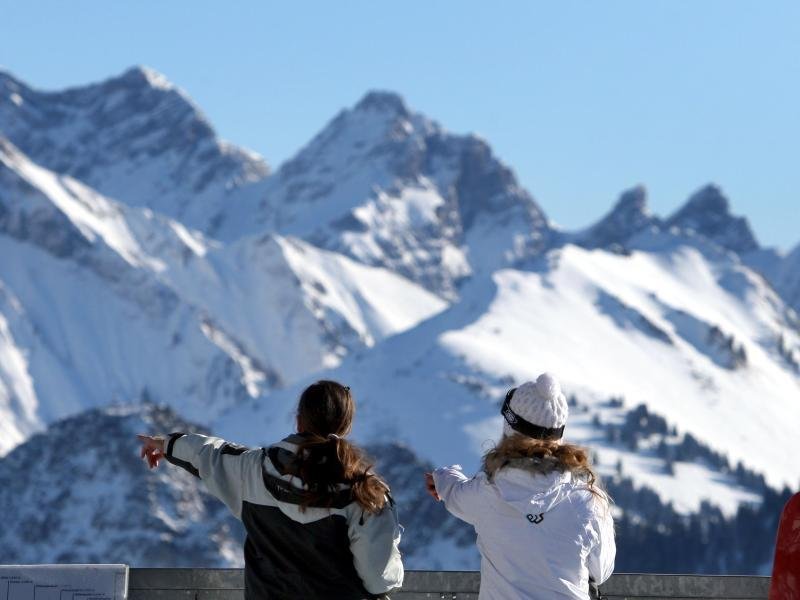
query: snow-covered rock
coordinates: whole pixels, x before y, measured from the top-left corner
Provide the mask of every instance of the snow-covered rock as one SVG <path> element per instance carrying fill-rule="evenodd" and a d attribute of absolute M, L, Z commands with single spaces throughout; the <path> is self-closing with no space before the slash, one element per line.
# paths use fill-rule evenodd
<path fill-rule="evenodd" d="M 453 135 L 429 119 L 410 110 L 397 94 L 371 91 L 354 108 L 343 111 L 303 149 L 270 178 L 265 163 L 255 155 L 219 140 L 205 117 L 185 93 L 152 69 L 137 67 L 104 82 L 57 92 L 36 91 L 7 73 L 0 73 L 0 132 L 36 163 L 54 172 L 72 176 L 105 195 L 133 206 L 146 207 L 226 242 L 247 235 L 270 232 L 303 238 L 318 246 L 337 251 L 369 265 L 386 267 L 449 299 L 455 297 L 457 283 L 475 270 L 492 269 L 538 252 L 547 244 L 550 228 L 540 208 L 517 181 L 512 171 L 495 157 L 487 143 L 474 135 Z"/>
<path fill-rule="evenodd" d="M 753 251 L 760 247 L 745 217 L 738 217 L 731 214 L 729 201 L 718 186 L 712 185 L 706 185 L 691 196 L 687 203 L 666 221 L 666 227 L 673 227 L 694 232 L 728 249 L 741 254 Z"/>
<path fill-rule="evenodd" d="M 226 507 L 203 490 L 201 481 L 182 470 L 165 465 L 150 471 L 139 457 L 138 433 L 198 430 L 168 410 L 149 404 L 90 410 L 54 424 L 45 431 L 34 435 L 0 460 L 0 510 L 4 516 L 0 536 L 0 564 L 56 563 L 123 563 L 138 567 L 239 567 L 243 565 L 241 525 L 229 513 Z"/>
<path fill-rule="evenodd" d="M 745 255 L 744 260 L 753 268 L 762 274 L 774 286 L 776 290 L 794 310 L 796 313 L 800 314 L 800 244 L 788 253 L 786 253 L 773 249 L 761 249 Z"/>
<path fill-rule="evenodd" d="M 586 230 L 575 235 L 575 243 L 590 248 L 604 248 L 614 250 L 623 250 L 628 240 L 641 231 L 649 227 L 656 227 L 660 224 L 660 220 L 651 214 L 647 204 L 647 193 L 644 186 L 637 186 L 624 192 L 610 212 L 594 225 Z"/>
<path fill-rule="evenodd" d="M 472 272 L 490 270 L 540 252 L 547 241 L 550 228 L 540 208 L 517 181 L 512 171 L 496 158 L 486 142 L 473 135 L 454 135 L 424 116 L 409 109 L 398 95 L 385 92 L 370 92 L 353 108 L 342 111 L 304 148 L 263 183 L 242 192 L 249 197 L 236 203 L 237 209 L 221 214 L 216 235 L 225 240 L 256 228 L 304 238 L 317 246 L 346 254 L 365 264 L 387 267 L 448 298 L 454 297 L 457 283 Z M 260 216 L 253 223 L 254 211 Z"/>
<path fill-rule="evenodd" d="M 776 284 L 779 290 L 788 303 L 800 314 L 800 244 L 788 254 L 780 268 L 780 276 Z"/>
<path fill-rule="evenodd" d="M 69 175 L 116 199 L 134 206 L 148 207 L 166 215 L 177 218 L 190 227 L 206 229 L 210 221 L 225 206 L 233 191 L 265 177 L 270 170 L 259 156 L 218 139 L 208 120 L 184 92 L 172 84 L 162 75 L 146 67 L 136 67 L 103 82 L 56 92 L 46 92 L 33 89 L 7 72 L 0 71 L 0 132 L 35 162 L 57 173 Z"/>

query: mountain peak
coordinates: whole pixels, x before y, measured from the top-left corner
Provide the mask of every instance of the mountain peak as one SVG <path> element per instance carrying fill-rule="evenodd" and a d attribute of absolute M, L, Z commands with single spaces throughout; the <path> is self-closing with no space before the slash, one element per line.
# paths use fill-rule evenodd
<path fill-rule="evenodd" d="M 759 245 L 746 218 L 735 216 L 731 213 L 729 200 L 718 185 L 707 184 L 692 195 L 683 207 L 678 210 L 667 222 L 667 226 L 695 232 L 730 250 L 739 253 L 745 253 L 758 249 Z"/>
<path fill-rule="evenodd" d="M 730 203 L 720 187 L 710 182 L 698 190 L 691 196 L 681 211 L 697 211 L 715 213 L 721 216 L 731 216 L 730 209 Z"/>
<path fill-rule="evenodd" d="M 638 185 L 623 192 L 614 207 L 599 221 L 585 232 L 580 238 L 580 244 L 588 248 L 608 247 L 616 245 L 624 245 L 632 236 L 650 225 L 656 224 L 659 220 L 650 214 L 648 205 L 646 188 L 642 185 Z"/>
<path fill-rule="evenodd" d="M 16 83 L 17 79 L 12 75 L 10 71 L 0 66 L 0 84 L 3 84 L 7 82 L 12 82 Z"/>
<path fill-rule="evenodd" d="M 410 112 L 402 96 L 394 92 L 381 90 L 373 90 L 366 93 L 362 99 L 355 106 L 355 111 L 370 111 L 386 113 L 403 116 L 408 116 Z"/>
<path fill-rule="evenodd" d="M 106 83 L 118 81 L 123 81 L 133 83 L 142 83 L 154 88 L 166 90 L 175 89 L 175 86 L 169 81 L 165 75 L 150 67 L 142 65 L 137 65 L 128 69 L 119 76 L 108 79 Z"/>
<path fill-rule="evenodd" d="M 639 184 L 623 192 L 620 197 L 612 212 L 624 212 L 626 213 L 633 212 L 641 214 L 649 214 L 649 210 L 647 204 L 647 191 L 644 185 Z"/>
<path fill-rule="evenodd" d="M 178 218 L 191 227 L 205 229 L 225 205 L 224 198 L 229 191 L 265 177 L 270 170 L 261 158 L 220 140 L 204 114 L 186 93 L 150 67 L 135 66 L 119 75 L 100 82 L 59 91 L 37 91 L 10 77 L 0 80 L 0 131 L 32 161 L 54 172 L 71 176 L 109 196 L 134 206 L 145 206 L 174 218 Z"/>
<path fill-rule="evenodd" d="M 303 238 L 320 247 L 344 253 L 361 262 L 387 267 L 447 298 L 456 296 L 456 282 L 470 274 L 538 253 L 544 245 L 550 228 L 540 208 L 518 182 L 513 172 L 495 156 L 487 142 L 473 135 L 451 134 L 433 120 L 408 108 L 401 96 L 392 92 L 370 91 L 354 107 L 343 110 L 267 182 L 268 209 L 264 210 L 260 226 Z"/>

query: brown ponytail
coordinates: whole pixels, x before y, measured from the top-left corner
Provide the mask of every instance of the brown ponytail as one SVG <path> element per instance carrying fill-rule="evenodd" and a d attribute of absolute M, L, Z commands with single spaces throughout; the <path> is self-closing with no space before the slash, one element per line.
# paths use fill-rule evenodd
<path fill-rule="evenodd" d="M 308 488 L 300 505 L 303 511 L 310 506 L 330 505 L 338 484 L 349 484 L 353 498 L 366 513 L 378 513 L 385 506 L 388 487 L 372 470 L 373 465 L 368 460 L 363 451 L 344 438 L 350 432 L 355 411 L 355 404 L 349 389 L 334 381 L 321 380 L 311 385 L 302 393 L 298 406 L 298 429 L 304 439 L 299 445 L 297 453 L 297 463 L 298 474 Z"/>

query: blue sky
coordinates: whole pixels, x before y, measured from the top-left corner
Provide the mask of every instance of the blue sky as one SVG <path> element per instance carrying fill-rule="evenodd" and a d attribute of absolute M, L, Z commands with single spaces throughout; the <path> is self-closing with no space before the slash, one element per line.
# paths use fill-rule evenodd
<path fill-rule="evenodd" d="M 407 0 L 401 3 L 352 0 L 307 2 L 144 0 L 117 2 L 81 0 L 0 1 L 0 65 L 37 88 L 52 89 L 104 79 L 138 63 L 152 66 L 189 92 L 225 138 L 258 151 L 275 167 L 299 149 L 341 108 L 353 104 L 369 89 L 390 89 L 403 94 L 410 106 L 437 120 L 454 132 L 479 132 L 515 171 L 552 219 L 569 228 L 585 226 L 606 212 L 622 190 L 638 183 L 646 184 L 655 213 L 668 214 L 705 182 L 717 182 L 730 197 L 735 211 L 748 215 L 761 242 L 786 248 L 800 244 L 800 2 L 713 0 L 567 2 Z"/>

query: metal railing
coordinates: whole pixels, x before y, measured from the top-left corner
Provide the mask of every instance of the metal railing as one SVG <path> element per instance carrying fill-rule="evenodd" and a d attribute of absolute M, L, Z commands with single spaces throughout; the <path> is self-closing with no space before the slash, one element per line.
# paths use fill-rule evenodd
<path fill-rule="evenodd" d="M 767 600 L 770 578 L 753 576 L 717 576 L 638 574 L 615 574 L 601 588 L 602 594 L 610 600 L 663 600 L 672 599 L 713 600 Z M 243 600 L 243 571 L 239 569 L 170 568 L 166 569 L 131 568 L 130 573 L 129 600 Z M 438 599 L 457 600 L 477 600 L 480 581 L 479 573 L 450 571 L 407 571 L 403 588 L 392 594 L 392 598 L 404 600 Z"/>

